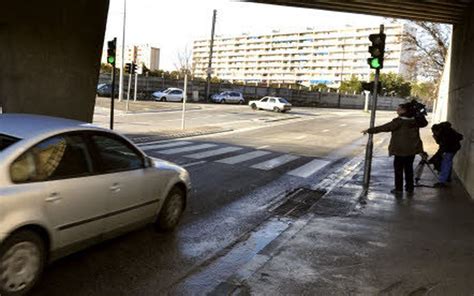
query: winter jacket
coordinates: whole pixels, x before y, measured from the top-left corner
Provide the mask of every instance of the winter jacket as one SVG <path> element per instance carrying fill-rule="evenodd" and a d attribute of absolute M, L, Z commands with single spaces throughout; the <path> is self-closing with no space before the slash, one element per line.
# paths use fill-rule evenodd
<path fill-rule="evenodd" d="M 456 153 L 461 147 L 460 141 L 464 140 L 463 139 L 463 135 L 460 134 L 452 128 L 450 122 L 444 122 L 432 127 L 438 126 L 438 129 L 435 131 L 433 128 L 433 136 L 436 142 L 439 146 L 439 151 L 442 153 L 446 152 L 451 153 Z"/>
<path fill-rule="evenodd" d="M 412 156 L 423 152 L 423 144 L 420 137 L 419 128 L 427 125 L 426 119 L 422 118 L 416 118 L 418 119 L 403 117 L 401 116 L 394 119 L 390 122 L 383 125 L 368 129 L 367 132 L 373 134 L 383 132 L 391 132 L 392 134 L 389 146 L 389 155 L 402 156 Z"/>

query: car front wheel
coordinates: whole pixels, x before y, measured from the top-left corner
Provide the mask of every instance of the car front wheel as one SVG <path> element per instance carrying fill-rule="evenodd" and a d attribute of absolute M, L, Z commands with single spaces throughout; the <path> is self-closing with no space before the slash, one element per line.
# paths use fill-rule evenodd
<path fill-rule="evenodd" d="M 219 102 L 222 104 L 225 104 L 226 103 L 225 99 L 223 99 Z"/>
<path fill-rule="evenodd" d="M 251 104 L 251 108 L 254 110 L 257 110 L 257 108 L 256 104 L 252 103 L 254 104 Z"/>
<path fill-rule="evenodd" d="M 159 100 L 162 102 L 166 102 L 167 101 L 166 97 L 163 97 Z"/>
<path fill-rule="evenodd" d="M 281 112 L 281 111 L 278 107 L 274 107 L 273 110 L 275 112 Z"/>
<path fill-rule="evenodd" d="M 0 248 L 0 295 L 5 296 L 14 296 L 26 294 L 38 281 L 44 269 L 46 254 L 46 250 L 44 242 L 39 235 L 32 231 L 26 230 L 22 230 L 11 235 L 3 244 Z"/>
<path fill-rule="evenodd" d="M 185 192 L 181 189 L 175 186 L 170 192 L 167 197 L 159 214 L 156 225 L 158 230 L 165 231 L 171 231 L 176 228 L 184 211 L 185 205 Z"/>

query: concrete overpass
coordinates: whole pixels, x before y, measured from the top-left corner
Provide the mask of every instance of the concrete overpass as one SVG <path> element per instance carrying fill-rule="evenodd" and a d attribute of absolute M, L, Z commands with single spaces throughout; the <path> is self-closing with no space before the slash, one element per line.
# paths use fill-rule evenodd
<path fill-rule="evenodd" d="M 458 1 L 452 0 L 384 1 L 386 0 L 370 1 L 363 0 L 353 1 L 302 0 L 254 0 L 250 2 L 298 7 L 331 10 L 342 12 L 361 13 L 387 17 L 402 18 L 414 20 L 449 23 L 453 25 L 449 87 L 448 86 L 447 119 L 465 136 L 462 149 L 456 157 L 455 166 L 456 172 L 473 198 L 474 196 L 474 0 L 462 0 Z"/>
<path fill-rule="evenodd" d="M 74 1 L 46 0 L 44 1 L 8 1 L 4 3 L 0 12 L 0 101 L 4 112 L 22 112 L 52 115 L 78 119 L 92 122 L 95 95 L 109 2 L 108 0 L 86 0 Z M 465 136 L 463 147 L 458 156 L 455 165 L 456 171 L 472 196 L 474 196 L 474 15 L 473 0 L 461 0 L 387 1 L 383 0 L 363 1 L 281 0 L 257 0 L 252 2 L 348 12 L 363 13 L 381 16 L 450 23 L 454 25 L 452 46 L 448 109 L 447 117 Z"/>

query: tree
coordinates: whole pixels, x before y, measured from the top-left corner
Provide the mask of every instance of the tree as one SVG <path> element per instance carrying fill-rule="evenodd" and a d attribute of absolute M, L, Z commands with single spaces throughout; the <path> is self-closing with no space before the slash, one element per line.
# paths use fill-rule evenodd
<path fill-rule="evenodd" d="M 407 61 L 406 64 L 413 74 L 411 78 L 416 80 L 420 76 L 432 81 L 438 86 L 445 64 L 452 30 L 450 25 L 436 23 L 417 21 L 411 21 L 410 24 L 413 30 L 407 30 L 404 40 L 408 46 L 407 50 L 412 52 L 412 58 Z"/>
<path fill-rule="evenodd" d="M 387 73 L 381 73 L 379 79 L 379 80 L 382 85 L 382 92 L 391 96 L 406 97 L 410 96 L 411 90 L 411 83 L 405 80 L 402 75 L 391 72 Z M 371 80 L 375 79 L 374 78 L 374 73 L 371 73 Z"/>
<path fill-rule="evenodd" d="M 322 83 L 319 83 L 315 85 L 311 85 L 310 90 L 313 91 L 324 91 L 328 89 L 328 86 L 326 84 Z"/>
<path fill-rule="evenodd" d="M 435 92 L 434 91 L 436 87 L 435 83 L 428 81 L 429 82 L 414 83 L 412 84 L 411 95 L 413 97 L 425 103 L 429 103 L 433 101 Z"/>
<path fill-rule="evenodd" d="M 177 55 L 176 62 L 174 63 L 176 70 L 178 73 L 179 77 L 184 77 L 185 74 L 192 75 L 193 71 L 192 66 L 192 54 L 191 49 L 190 51 L 187 45 L 183 50 L 178 52 Z"/>
<path fill-rule="evenodd" d="M 101 63 L 100 68 L 100 73 L 112 73 L 112 66 L 110 64 L 106 63 Z"/>
<path fill-rule="evenodd" d="M 362 90 L 362 84 L 361 82 L 356 75 L 352 75 L 350 79 L 351 80 L 346 80 L 342 81 L 340 88 L 339 87 L 340 92 L 353 93 L 360 93 Z"/>

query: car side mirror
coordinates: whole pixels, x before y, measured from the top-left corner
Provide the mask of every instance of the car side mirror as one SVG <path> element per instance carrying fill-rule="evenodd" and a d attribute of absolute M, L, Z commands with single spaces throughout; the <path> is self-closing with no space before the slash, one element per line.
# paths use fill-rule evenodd
<path fill-rule="evenodd" d="M 151 157 L 147 156 L 146 155 L 145 161 L 145 165 L 147 168 L 152 167 L 153 167 L 153 161 Z"/>

